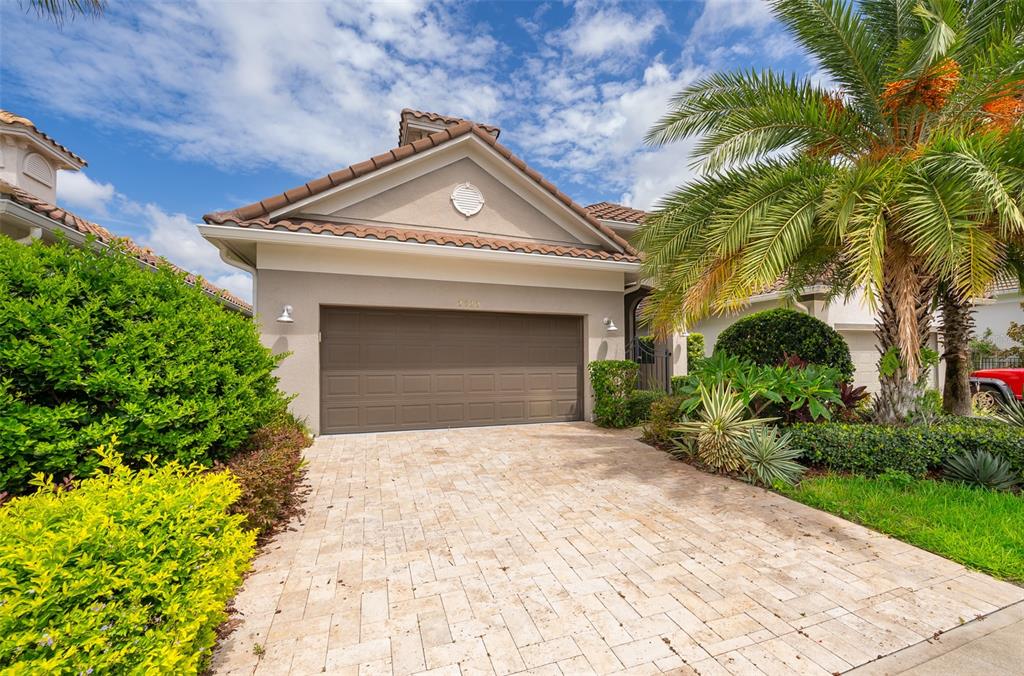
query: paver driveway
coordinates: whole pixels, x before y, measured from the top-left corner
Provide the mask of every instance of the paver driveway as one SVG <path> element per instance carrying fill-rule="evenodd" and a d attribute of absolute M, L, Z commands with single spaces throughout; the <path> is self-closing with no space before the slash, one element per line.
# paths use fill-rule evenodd
<path fill-rule="evenodd" d="M 746 484 L 702 473 L 622 434 L 576 423 L 323 437 L 308 450 L 311 490 L 307 515 L 289 532 L 279 535 L 258 560 L 236 603 L 242 623 L 216 653 L 214 667 L 220 673 L 438 673 L 605 673 L 619 671 L 718 674 L 828 674 L 849 669 L 1024 598 L 1024 590 Z"/>

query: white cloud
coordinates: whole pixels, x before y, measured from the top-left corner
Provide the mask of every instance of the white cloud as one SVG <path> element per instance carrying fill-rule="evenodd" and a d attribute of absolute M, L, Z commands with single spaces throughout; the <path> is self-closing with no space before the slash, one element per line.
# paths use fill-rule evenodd
<path fill-rule="evenodd" d="M 57 191 L 58 201 L 71 207 L 87 210 L 92 213 L 101 214 L 106 213 L 108 205 L 115 195 L 114 186 L 110 183 L 103 183 L 94 181 L 81 171 L 59 171 L 57 181 Z"/>
<path fill-rule="evenodd" d="M 736 29 L 753 29 L 758 33 L 775 22 L 770 7 L 765 0 L 705 0 L 704 7 L 691 32 L 691 39 L 719 34 Z"/>
<path fill-rule="evenodd" d="M 251 300 L 251 276 L 223 262 L 216 247 L 202 237 L 192 219 L 181 213 L 168 213 L 155 204 L 140 205 L 129 202 L 124 208 L 129 213 L 136 213 L 146 231 L 137 238 L 137 243 L 150 248 L 158 254 L 186 270 L 203 276 L 213 283 L 247 300 Z"/>
<path fill-rule="evenodd" d="M 394 143 L 397 112 L 410 105 L 494 121 L 502 109 L 500 85 L 488 63 L 498 45 L 483 27 L 469 32 L 456 25 L 458 8 L 413 2 L 361 4 L 200 2 L 111 5 L 102 20 L 68 24 L 63 31 L 5 8 L 4 71 L 16 72 L 24 92 L 71 115 L 142 131 L 172 154 L 229 168 L 269 165 L 312 176 L 376 154 Z"/>
<path fill-rule="evenodd" d="M 616 58 L 621 58 L 624 54 L 634 54 L 654 37 L 656 30 L 665 24 L 665 17 L 661 11 L 652 6 L 647 7 L 642 15 L 630 14 L 614 6 L 596 6 L 582 3 L 577 6 L 573 19 L 568 27 L 558 39 L 573 55 L 588 58 L 600 57 L 614 50 Z"/>
<path fill-rule="evenodd" d="M 252 278 L 250 274 L 242 271 L 236 271 L 236 272 L 224 274 L 210 278 L 210 281 L 217 286 L 230 292 L 239 297 L 251 303 L 252 299 Z"/>

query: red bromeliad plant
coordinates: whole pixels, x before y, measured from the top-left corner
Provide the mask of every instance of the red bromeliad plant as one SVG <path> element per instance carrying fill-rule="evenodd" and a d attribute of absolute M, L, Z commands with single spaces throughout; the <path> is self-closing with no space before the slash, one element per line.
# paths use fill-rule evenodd
<path fill-rule="evenodd" d="M 662 331 L 735 309 L 784 278 L 795 291 L 812 279 L 830 283 L 838 293 L 862 288 L 877 317 L 877 336 L 887 368 L 875 404 L 875 416 L 882 421 L 901 422 L 914 405 L 922 370 L 922 349 L 932 327 L 934 300 L 941 290 L 958 304 L 982 295 L 1024 243 L 1024 130 L 1021 123 L 1021 84 L 1024 80 L 1024 2 L 997 0 L 773 0 L 774 13 L 835 84 L 826 88 L 810 78 L 788 77 L 772 71 L 716 74 L 694 84 L 673 98 L 669 111 L 651 131 L 647 140 L 658 145 L 693 136 L 701 137 L 694 151 L 701 176 L 664 197 L 635 238 L 658 289 L 646 306 L 647 318 Z"/>

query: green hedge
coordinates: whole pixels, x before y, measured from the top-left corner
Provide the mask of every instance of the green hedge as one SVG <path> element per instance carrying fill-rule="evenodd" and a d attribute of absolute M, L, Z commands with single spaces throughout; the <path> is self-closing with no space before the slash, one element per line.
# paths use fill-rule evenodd
<path fill-rule="evenodd" d="M 120 438 L 130 466 L 140 467 L 148 454 L 161 461 L 177 460 L 184 464 L 226 459 L 252 432 L 285 409 L 286 399 L 279 393 L 273 371 L 278 359 L 262 346 L 253 321 L 227 309 L 166 267 L 153 272 L 122 253 L 37 243 L 27 247 L 0 236 L 0 491 L 23 492 L 32 472 L 87 477 L 95 466 L 95 456 L 82 450 L 97 447 L 114 435 Z"/>
<path fill-rule="evenodd" d="M 629 399 L 636 388 L 639 369 L 638 363 L 628 360 L 603 360 L 588 363 L 588 368 L 594 396 L 594 413 L 595 421 L 598 425 L 619 428 L 631 426 L 631 411 Z"/>
<path fill-rule="evenodd" d="M 792 445 L 805 450 L 804 459 L 811 464 L 843 472 L 851 472 L 873 476 L 889 470 L 904 471 L 916 477 L 924 476 L 929 469 L 938 469 L 947 457 L 970 451 L 985 450 L 1005 458 L 1017 472 L 1024 476 L 1024 430 L 1000 423 L 970 419 L 958 419 L 933 425 L 895 426 L 867 424 L 825 423 L 791 425 Z"/>
<path fill-rule="evenodd" d="M 687 362 L 688 370 L 697 367 L 701 361 L 706 357 L 705 350 L 705 339 L 703 334 L 695 332 L 687 335 Z"/>
<path fill-rule="evenodd" d="M 839 370 L 846 381 L 852 378 L 854 369 L 848 345 L 842 335 L 820 320 L 804 313 L 782 308 L 754 313 L 738 320 L 720 334 L 714 348 L 714 352 L 722 352 L 763 365 L 778 365 L 784 363 L 786 355 L 795 355 L 810 363 L 833 367 Z"/>
<path fill-rule="evenodd" d="M 665 392 L 654 390 L 636 390 L 629 396 L 628 403 L 629 426 L 636 425 L 646 421 L 650 418 L 651 414 L 652 405 L 659 400 L 667 396 Z"/>
<path fill-rule="evenodd" d="M 225 513 L 240 491 L 233 477 L 227 472 L 194 473 L 175 463 L 134 472 L 116 463 L 109 454 L 104 463 L 112 472 L 81 481 L 74 490 L 57 492 L 49 489 L 14 499 L 0 509 L 0 672 L 90 674 L 119 673 L 198 673 L 203 667 L 216 640 L 215 632 L 253 554 L 255 534 L 242 528 L 243 516 Z"/>

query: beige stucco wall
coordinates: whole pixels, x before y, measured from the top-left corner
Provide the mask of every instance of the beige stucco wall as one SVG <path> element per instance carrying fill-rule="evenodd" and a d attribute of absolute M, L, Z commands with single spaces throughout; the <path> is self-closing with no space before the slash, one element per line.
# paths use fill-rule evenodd
<path fill-rule="evenodd" d="M 572 235 L 469 158 L 463 158 L 359 202 L 332 212 L 332 218 L 416 226 L 428 229 L 462 231 L 514 239 L 534 240 L 552 243 L 595 244 L 599 241 L 596 235 Z M 453 188 L 468 181 L 480 190 L 485 200 L 482 210 L 470 218 L 454 209 L 451 199 Z M 309 211 L 319 211 L 323 208 L 315 206 Z"/>
<path fill-rule="evenodd" d="M 607 316 L 619 327 L 623 327 L 622 273 L 613 271 L 568 270 L 518 263 L 496 264 L 480 267 L 476 261 L 444 258 L 429 261 L 413 255 L 376 254 L 367 259 L 367 252 L 322 252 L 314 248 L 261 245 L 255 278 L 257 319 L 263 340 L 275 352 L 292 352 L 277 369 L 283 391 L 298 395 L 292 403 L 293 413 L 307 420 L 313 432 L 319 432 L 319 309 L 321 305 L 342 305 L 561 314 L 584 316 L 584 364 L 595 359 L 616 359 L 624 357 L 622 330 L 609 335 L 602 321 Z M 283 305 L 293 305 L 294 324 L 283 324 L 275 321 Z M 585 419 L 591 419 L 593 404 L 588 382 L 584 394 Z M 299 264 L 324 271 L 293 271 Z M 560 280 L 558 287 L 550 285 L 550 274 Z"/>
<path fill-rule="evenodd" d="M 21 188 L 47 202 L 52 204 L 56 203 L 56 183 L 57 179 L 56 166 L 51 158 L 41 155 L 31 143 L 20 137 L 4 135 L 0 139 L 0 179 Z M 45 183 L 26 173 L 26 162 L 30 156 L 38 156 L 38 160 L 44 162 L 49 170 L 49 180 Z"/>

